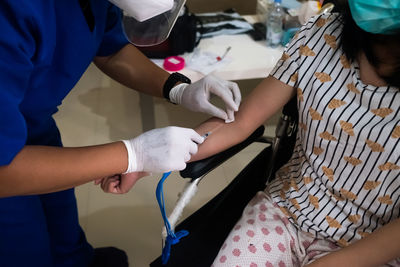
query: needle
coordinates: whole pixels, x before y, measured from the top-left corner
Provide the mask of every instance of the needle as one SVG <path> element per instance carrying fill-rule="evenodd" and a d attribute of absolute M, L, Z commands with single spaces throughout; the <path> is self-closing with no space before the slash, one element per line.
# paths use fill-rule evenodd
<path fill-rule="evenodd" d="M 210 132 L 205 133 L 202 137 L 205 139 L 211 134 L 211 130 Z"/>

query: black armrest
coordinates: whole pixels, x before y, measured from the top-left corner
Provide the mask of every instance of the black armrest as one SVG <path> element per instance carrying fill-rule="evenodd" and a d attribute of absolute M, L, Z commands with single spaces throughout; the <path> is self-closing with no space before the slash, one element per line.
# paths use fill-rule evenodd
<path fill-rule="evenodd" d="M 249 137 L 242 142 L 228 149 L 210 157 L 194 162 L 188 163 L 186 168 L 179 173 L 184 178 L 198 178 L 202 176 L 218 166 L 231 157 L 255 141 L 263 135 L 265 126 L 261 126 L 255 130 Z"/>

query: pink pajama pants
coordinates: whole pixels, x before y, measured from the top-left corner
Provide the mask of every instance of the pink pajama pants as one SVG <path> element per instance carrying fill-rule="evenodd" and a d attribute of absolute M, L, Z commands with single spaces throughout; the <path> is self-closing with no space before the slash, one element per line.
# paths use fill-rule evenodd
<path fill-rule="evenodd" d="M 212 266 L 215 267 L 234 267 L 238 266 L 243 267 L 268 267 L 277 266 L 281 267 L 298 266 L 303 266 L 329 253 L 340 248 L 332 242 L 325 239 L 320 239 L 308 233 L 298 230 L 295 226 L 291 224 L 286 216 L 265 192 L 258 192 L 256 196 L 252 199 L 245 209 L 242 216 L 227 238 L 224 244 L 221 248 Z"/>

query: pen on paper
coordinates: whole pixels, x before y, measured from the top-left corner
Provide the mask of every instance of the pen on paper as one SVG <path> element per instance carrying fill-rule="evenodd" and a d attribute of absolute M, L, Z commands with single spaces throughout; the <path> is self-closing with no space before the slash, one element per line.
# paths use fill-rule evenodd
<path fill-rule="evenodd" d="M 223 59 L 227 54 L 230 50 L 231 48 L 231 46 L 230 46 L 228 47 L 227 47 L 223 55 L 221 56 L 219 56 L 216 58 L 217 60 L 218 61 L 224 60 Z"/>

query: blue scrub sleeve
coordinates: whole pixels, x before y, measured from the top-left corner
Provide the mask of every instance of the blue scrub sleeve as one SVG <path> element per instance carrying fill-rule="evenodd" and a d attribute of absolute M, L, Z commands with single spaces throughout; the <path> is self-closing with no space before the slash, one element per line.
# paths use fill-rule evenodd
<path fill-rule="evenodd" d="M 1 27 L 0 42 L 0 166 L 9 164 L 18 152 L 22 149 L 26 142 L 27 136 L 27 129 L 24 117 L 20 111 L 19 106 L 27 89 L 29 80 L 33 69 L 33 65 L 31 59 L 35 54 L 35 41 L 33 36 L 34 26 L 29 24 L 29 20 L 25 17 L 27 10 L 17 4 L 18 1 L 0 1 L 0 23 Z M 26 12 L 17 18 L 9 14 L 16 14 Z"/>
<path fill-rule="evenodd" d="M 111 4 L 108 11 L 106 26 L 104 36 L 96 56 L 108 56 L 113 54 L 117 52 L 129 42 L 126 37 L 124 33 L 121 21 L 122 21 L 122 11 L 117 7 Z"/>

